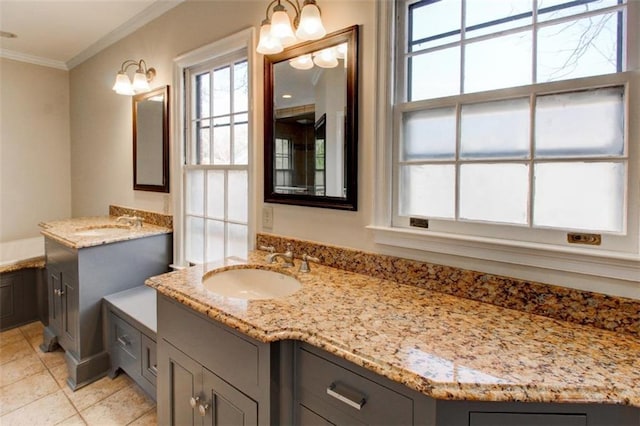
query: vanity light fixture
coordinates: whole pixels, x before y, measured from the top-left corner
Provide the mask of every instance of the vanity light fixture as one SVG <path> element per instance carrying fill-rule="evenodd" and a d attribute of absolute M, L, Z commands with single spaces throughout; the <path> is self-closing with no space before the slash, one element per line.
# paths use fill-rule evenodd
<path fill-rule="evenodd" d="M 331 47 L 314 53 L 313 62 L 318 66 L 322 68 L 335 68 L 338 64 L 338 60 L 336 56 L 336 52 L 335 48 Z"/>
<path fill-rule="evenodd" d="M 293 68 L 301 70 L 307 70 L 313 68 L 314 64 L 311 54 L 305 54 L 289 60 L 289 63 Z"/>
<path fill-rule="evenodd" d="M 155 68 L 148 68 L 144 60 L 140 59 L 139 61 L 131 60 L 127 60 L 122 63 L 121 68 L 117 75 L 115 83 L 112 89 L 118 94 L 131 96 L 136 94 L 150 91 L 150 87 L 149 82 L 152 81 L 156 74 Z M 137 67 L 132 82 L 127 74 L 127 69 L 133 66 Z"/>
<path fill-rule="evenodd" d="M 316 40 L 325 36 L 326 32 L 320 16 L 320 10 L 315 0 L 304 0 L 303 5 L 300 6 L 299 0 L 272 0 L 268 5 L 266 9 L 266 16 L 261 25 L 259 42 L 256 51 L 262 54 L 273 54 L 282 52 L 284 48 L 293 44 L 299 41 Z M 291 5 L 295 14 L 292 27 L 287 8 L 282 3 L 283 1 Z"/>

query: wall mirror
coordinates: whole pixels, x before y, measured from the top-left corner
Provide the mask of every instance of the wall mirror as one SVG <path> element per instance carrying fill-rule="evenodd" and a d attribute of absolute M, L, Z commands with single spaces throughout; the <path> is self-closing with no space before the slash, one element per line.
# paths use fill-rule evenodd
<path fill-rule="evenodd" d="M 134 190 L 161 192 L 169 193 L 169 125 L 168 121 L 169 115 L 169 87 L 165 86 L 133 97 L 133 162 Z"/>
<path fill-rule="evenodd" d="M 265 97 L 264 168 L 265 174 L 264 201 L 268 202 L 350 210 L 357 210 L 357 133 L 358 27 L 354 26 L 330 34 L 322 39 L 293 46 L 278 54 L 265 56 Z"/>

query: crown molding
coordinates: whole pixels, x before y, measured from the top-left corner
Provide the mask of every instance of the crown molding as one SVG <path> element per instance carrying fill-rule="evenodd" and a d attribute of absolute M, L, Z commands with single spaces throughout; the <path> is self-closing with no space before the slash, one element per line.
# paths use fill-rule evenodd
<path fill-rule="evenodd" d="M 24 62 L 47 67 L 59 69 L 67 71 L 69 70 L 66 63 L 62 61 L 54 60 L 37 56 L 14 51 L 0 48 L 0 57 L 17 61 Z"/>
<path fill-rule="evenodd" d="M 67 69 L 71 69 L 80 64 L 101 51 L 132 33 L 143 26 L 185 1 L 186 0 L 179 0 L 161 1 L 163 0 L 154 2 L 154 3 L 123 24 L 112 31 L 66 62 Z"/>

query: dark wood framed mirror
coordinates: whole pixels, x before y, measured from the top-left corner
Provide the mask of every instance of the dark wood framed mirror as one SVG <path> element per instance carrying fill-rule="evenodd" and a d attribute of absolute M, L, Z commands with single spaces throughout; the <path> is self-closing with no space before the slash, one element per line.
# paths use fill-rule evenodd
<path fill-rule="evenodd" d="M 151 91 L 133 96 L 133 189 L 138 190 L 169 193 L 169 85 Z"/>
<path fill-rule="evenodd" d="M 358 143 L 357 139 L 358 95 L 358 26 L 353 26 L 330 34 L 319 40 L 302 43 L 286 49 L 282 53 L 265 56 L 264 115 L 264 202 L 277 203 L 357 211 Z"/>

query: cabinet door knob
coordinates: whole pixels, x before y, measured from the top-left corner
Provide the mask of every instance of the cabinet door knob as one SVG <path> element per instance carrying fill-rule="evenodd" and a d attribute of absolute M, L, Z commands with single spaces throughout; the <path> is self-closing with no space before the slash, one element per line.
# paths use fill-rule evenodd
<path fill-rule="evenodd" d="M 198 396 L 194 397 L 192 396 L 189 401 L 191 408 L 193 408 L 195 409 L 200 399 Z"/>
<path fill-rule="evenodd" d="M 207 409 L 208 411 L 209 405 L 207 404 L 200 404 L 199 407 L 199 412 L 202 417 L 205 417 L 206 415 Z"/>
<path fill-rule="evenodd" d="M 65 294 L 64 290 L 54 289 L 54 294 L 58 296 L 61 296 Z"/>

